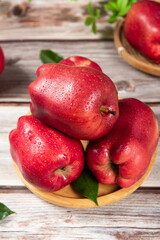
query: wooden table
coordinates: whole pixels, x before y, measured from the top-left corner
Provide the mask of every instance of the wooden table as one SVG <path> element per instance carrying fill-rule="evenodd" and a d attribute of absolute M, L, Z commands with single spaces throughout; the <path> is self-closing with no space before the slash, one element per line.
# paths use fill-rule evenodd
<path fill-rule="evenodd" d="M 83 25 L 84 20 L 87 15 L 86 7 L 89 1 L 85 0 L 70 3 L 65 0 L 33 0 L 30 4 L 24 0 L 0 0 L 0 45 L 3 47 L 6 58 L 6 69 L 0 77 L 0 202 L 4 203 L 17 213 L 8 217 L 0 222 L 0 239 L 61 239 L 94 239 L 117 240 L 139 240 L 143 239 L 147 240 L 160 239 L 160 153 L 159 151 L 155 165 L 150 175 L 140 188 L 128 197 L 118 202 L 111 205 L 99 208 L 85 210 L 73 209 L 69 209 L 52 205 L 40 199 L 31 193 L 22 183 L 17 176 L 13 167 L 9 150 L 8 135 L 11 130 L 16 127 L 17 118 L 28 112 L 30 99 L 28 94 L 27 87 L 36 77 L 35 73 L 37 68 L 41 64 L 39 53 L 41 49 L 51 49 L 66 57 L 73 55 L 82 55 L 95 61 L 101 66 L 103 70 L 114 82 L 118 90 L 120 98 L 134 97 L 149 104 L 160 122 L 160 78 L 145 74 L 133 68 L 123 61 L 115 49 L 113 41 L 113 27 L 107 23 L 107 15 L 99 20 L 98 25 L 99 31 L 97 35 L 92 34 L 89 28 Z M 102 7 L 106 0 L 100 1 L 94 0 L 95 5 Z"/>

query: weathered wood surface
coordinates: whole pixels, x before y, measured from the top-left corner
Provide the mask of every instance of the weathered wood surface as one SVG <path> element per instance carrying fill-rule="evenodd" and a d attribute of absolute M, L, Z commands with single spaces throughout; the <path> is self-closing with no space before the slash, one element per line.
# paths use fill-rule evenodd
<path fill-rule="evenodd" d="M 16 214 L 10 216 L 0 223 L 0 239 L 8 239 L 12 240 L 19 239 L 29 239 L 34 240 L 41 239 L 45 240 L 56 239 L 60 240 L 69 239 L 94 239 L 117 240 L 158 240 L 160 236 L 160 190 L 146 189 L 138 190 L 128 197 L 114 204 L 96 209 L 84 209 L 86 210 L 70 209 L 64 208 L 52 205 L 38 198 L 26 190 L 0 190 L 1 200 L 7 204 L 12 210 L 16 211 Z"/>
<path fill-rule="evenodd" d="M 92 1 L 95 7 L 96 8 L 100 8 L 103 13 L 103 17 L 98 20 L 97 29 L 98 27 L 98 33 L 94 35 L 91 31 L 91 28 L 84 25 L 85 18 L 88 16 L 87 9 L 88 3 L 89 5 L 89 0 L 80 0 L 77 2 L 69 2 L 66 0 L 59 0 L 61 1 L 53 0 L 34 0 L 30 3 L 27 2 L 27 0 L 0 0 L 0 40 L 5 40 L 9 41 L 18 40 L 35 40 L 70 39 L 105 39 L 113 37 L 113 24 L 108 24 L 108 14 L 104 10 L 103 5 L 107 2 L 104 0 L 100 1 L 96 0 Z"/>
<path fill-rule="evenodd" d="M 0 152 L 1 165 L 0 167 L 1 171 L 0 178 L 0 186 L 23 186 L 23 184 L 18 177 L 12 165 L 11 157 L 9 151 L 9 144 L 8 137 L 9 133 L 12 129 L 16 128 L 17 121 L 19 117 L 26 114 L 29 110 L 29 105 L 21 106 L 15 104 L 15 105 L 11 106 L 3 105 L 0 106 L 0 147 L 1 145 Z M 142 187 L 160 187 L 160 151 L 158 151 L 156 162 L 150 174 L 147 179 L 146 179 L 142 185 Z M 153 106 L 152 109 L 155 113 L 158 119 L 160 125 L 160 105 L 156 105 L 158 106 Z M 159 150 L 160 148 L 160 141 L 159 143 Z"/>
<path fill-rule="evenodd" d="M 160 152 L 159 150 L 155 165 L 152 171 L 141 187 L 128 197 L 112 205 L 96 209 L 80 210 L 63 208 L 49 204 L 32 194 L 27 190 L 19 179 L 12 165 L 9 149 L 8 135 L 11 130 L 16 127 L 17 118 L 28 112 L 30 99 L 27 90 L 28 86 L 36 77 L 35 73 L 37 68 L 41 64 L 39 53 L 41 49 L 51 49 L 66 57 L 73 55 L 82 55 L 91 59 L 99 63 L 105 73 L 113 80 L 117 87 L 120 97 L 134 97 L 150 104 L 160 123 L 160 78 L 145 74 L 133 68 L 123 61 L 121 57 L 117 54 L 113 41 L 106 41 L 106 39 L 112 39 L 113 27 L 115 26 L 107 23 L 108 16 L 105 14 L 98 22 L 98 34 L 94 35 L 89 28 L 84 25 L 84 21 L 87 15 L 87 6 L 90 0 L 82 0 L 70 3 L 66 0 L 33 0 L 30 4 L 25 0 L 0 0 L 0 43 L 4 50 L 6 58 L 6 67 L 4 72 L 0 77 L 0 202 L 4 203 L 13 210 L 16 211 L 16 215 L 11 215 L 0 223 L 0 239 L 12 240 L 23 239 L 29 239 L 33 240 L 41 239 L 45 240 L 56 239 L 60 240 L 69 239 L 85 239 L 126 240 L 160 240 Z M 94 5 L 101 8 L 106 1 L 93 0 Z"/>
<path fill-rule="evenodd" d="M 43 63 L 40 61 L 39 54 L 41 49 L 51 49 L 66 57 L 73 55 L 82 55 L 96 61 L 101 66 L 103 70 L 115 83 L 119 92 L 119 96 L 124 98 L 129 97 L 134 97 L 146 102 L 160 102 L 160 78 L 145 74 L 135 69 L 126 63 L 118 54 L 114 46 L 113 41 L 42 41 L 32 42 L 28 41 L 26 42 L 21 42 L 3 43 L 1 44 L 4 49 L 6 60 L 6 67 L 4 73 L 0 77 L 0 102 L 28 102 L 30 101 L 28 93 L 28 86 L 32 81 L 36 79 L 36 69 Z"/>

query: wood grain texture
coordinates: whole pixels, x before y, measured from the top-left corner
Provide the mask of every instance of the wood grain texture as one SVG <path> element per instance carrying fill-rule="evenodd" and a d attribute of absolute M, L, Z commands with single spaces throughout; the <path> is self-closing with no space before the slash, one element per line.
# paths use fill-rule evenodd
<path fill-rule="evenodd" d="M 104 0 L 101 1 L 97 0 L 93 1 L 95 8 L 101 8 L 101 12 L 103 13 L 103 17 L 99 19 L 97 24 L 98 32 L 97 34 L 93 34 L 90 27 L 85 26 L 84 23 L 85 19 L 88 15 L 87 11 L 87 7 L 89 3 L 89 0 L 81 0 L 77 2 L 69 2 L 66 0 L 59 0 L 61 1 L 53 0 L 35 0 L 30 3 L 27 2 L 27 0 L 0 0 L 0 41 L 5 40 L 9 41 L 18 40 L 39 40 L 72 39 L 104 39 L 113 38 L 113 29 L 114 25 L 108 23 L 108 16 L 106 11 L 104 11 L 103 5 L 107 2 Z"/>
<path fill-rule="evenodd" d="M 12 129 L 16 128 L 17 121 L 19 117 L 26 114 L 29 110 L 29 105 L 21 106 L 21 105 L 16 104 L 12 106 L 8 105 L 1 105 L 0 108 L 0 155 L 1 163 L 0 186 L 23 186 L 23 184 L 18 177 L 13 167 L 11 157 L 9 151 L 9 144 L 8 137 L 9 133 Z M 145 187 L 160 187 L 160 173 L 159 175 L 160 169 L 160 143 L 159 141 L 158 150 L 158 154 L 155 165 L 154 166 L 151 173 L 141 186 Z M 158 104 L 157 106 L 153 106 L 152 109 L 155 113 L 160 123 L 160 107 Z"/>
<path fill-rule="evenodd" d="M 160 103 L 160 79 L 157 77 L 152 77 L 137 70 L 125 63 L 122 58 L 118 55 L 113 42 L 104 40 L 105 39 L 112 39 L 114 26 L 107 23 L 108 16 L 106 14 L 98 22 L 98 34 L 94 35 L 91 31 L 91 28 L 84 25 L 84 21 L 87 15 L 86 8 L 90 0 L 80 0 L 77 2 L 68 3 L 67 0 L 33 0 L 30 5 L 27 0 L 0 0 L 0 44 L 4 49 L 6 60 L 6 67 L 4 72 L 0 77 L 0 200 L 17 213 L 12 215 L 0 222 L 0 239 L 11 240 L 50 240 L 54 239 L 61 240 L 83 239 L 128 240 L 160 240 L 160 234 L 160 150 L 153 170 L 147 179 L 143 184 L 142 187 L 128 197 L 114 204 L 96 209 L 82 210 L 64 208 L 52 205 L 42 200 L 31 193 L 25 187 L 18 177 L 13 167 L 9 150 L 8 134 L 16 125 L 18 117 L 27 113 L 29 109 L 29 98 L 27 90 L 29 83 L 33 81 L 36 77 L 35 73 L 37 68 L 41 63 L 39 56 L 40 49 L 51 49 L 59 53 L 65 57 L 72 55 L 82 55 L 98 62 L 102 67 L 104 72 L 109 75 L 116 85 L 119 92 L 119 96 L 124 98 L 129 97 L 136 97 L 143 101 L 151 103 L 152 108 L 158 118 L 160 125 L 160 105 L 155 103 Z M 102 7 L 106 0 L 92 0 L 96 7 Z"/>
<path fill-rule="evenodd" d="M 84 209 L 86 210 L 68 209 L 52 205 L 45 202 L 27 191 L 8 192 L 6 193 L 2 191 L 0 194 L 1 200 L 7 204 L 12 210 L 16 211 L 16 214 L 10 216 L 0 223 L 0 238 L 9 240 L 24 239 L 30 239 L 35 240 L 40 239 L 56 239 L 60 240 L 69 239 L 87 239 L 123 240 L 158 240 L 160 235 L 160 223 L 159 219 L 160 213 L 160 189 L 144 189 L 142 190 L 138 190 L 126 198 L 114 204 L 96 209 Z"/>
<path fill-rule="evenodd" d="M 39 55 L 41 49 L 51 49 L 66 57 L 73 55 L 81 55 L 90 58 L 101 66 L 103 70 L 115 83 L 119 93 L 119 96 L 125 98 L 130 97 L 134 97 L 146 102 L 160 102 L 160 78 L 148 75 L 135 69 L 126 63 L 124 61 L 118 54 L 112 41 L 43 41 L 33 42 L 28 41 L 24 42 L 3 43 L 1 44 L 4 49 L 6 60 L 6 67 L 3 73 L 0 77 L 0 102 L 28 102 L 30 101 L 28 93 L 28 86 L 32 81 L 36 79 L 36 71 L 38 66 L 42 64 L 40 60 Z"/>

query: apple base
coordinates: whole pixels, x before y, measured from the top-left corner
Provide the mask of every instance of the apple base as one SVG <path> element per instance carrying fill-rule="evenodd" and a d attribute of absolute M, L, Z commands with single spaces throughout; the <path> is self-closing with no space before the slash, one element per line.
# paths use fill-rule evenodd
<path fill-rule="evenodd" d="M 56 205 L 71 208 L 84 209 L 91 208 L 95 208 L 97 207 L 95 203 L 88 199 L 83 197 L 76 192 L 72 187 L 73 186 L 69 185 L 58 191 L 54 192 L 49 192 L 40 190 L 29 183 L 24 179 L 15 162 L 13 160 L 13 164 L 17 173 L 19 177 L 27 188 L 36 195 L 44 200 Z M 97 200 L 100 208 L 100 206 L 103 206 L 108 205 L 118 201 L 126 197 L 136 190 L 143 182 L 147 177 L 151 171 L 154 165 L 156 159 L 157 153 L 157 148 L 153 155 L 149 166 L 144 176 L 134 184 L 131 186 L 127 188 L 120 188 L 119 186 L 115 185 L 107 185 L 99 184 L 99 191 Z"/>

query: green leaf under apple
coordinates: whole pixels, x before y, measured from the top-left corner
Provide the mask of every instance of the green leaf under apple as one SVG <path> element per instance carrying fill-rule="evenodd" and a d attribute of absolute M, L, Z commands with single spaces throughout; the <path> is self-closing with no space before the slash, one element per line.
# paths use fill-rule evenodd
<path fill-rule="evenodd" d="M 91 200 L 98 206 L 97 198 L 98 194 L 98 188 L 99 184 L 98 182 L 91 172 L 86 165 L 80 176 L 71 184 L 76 191 L 83 196 Z"/>

